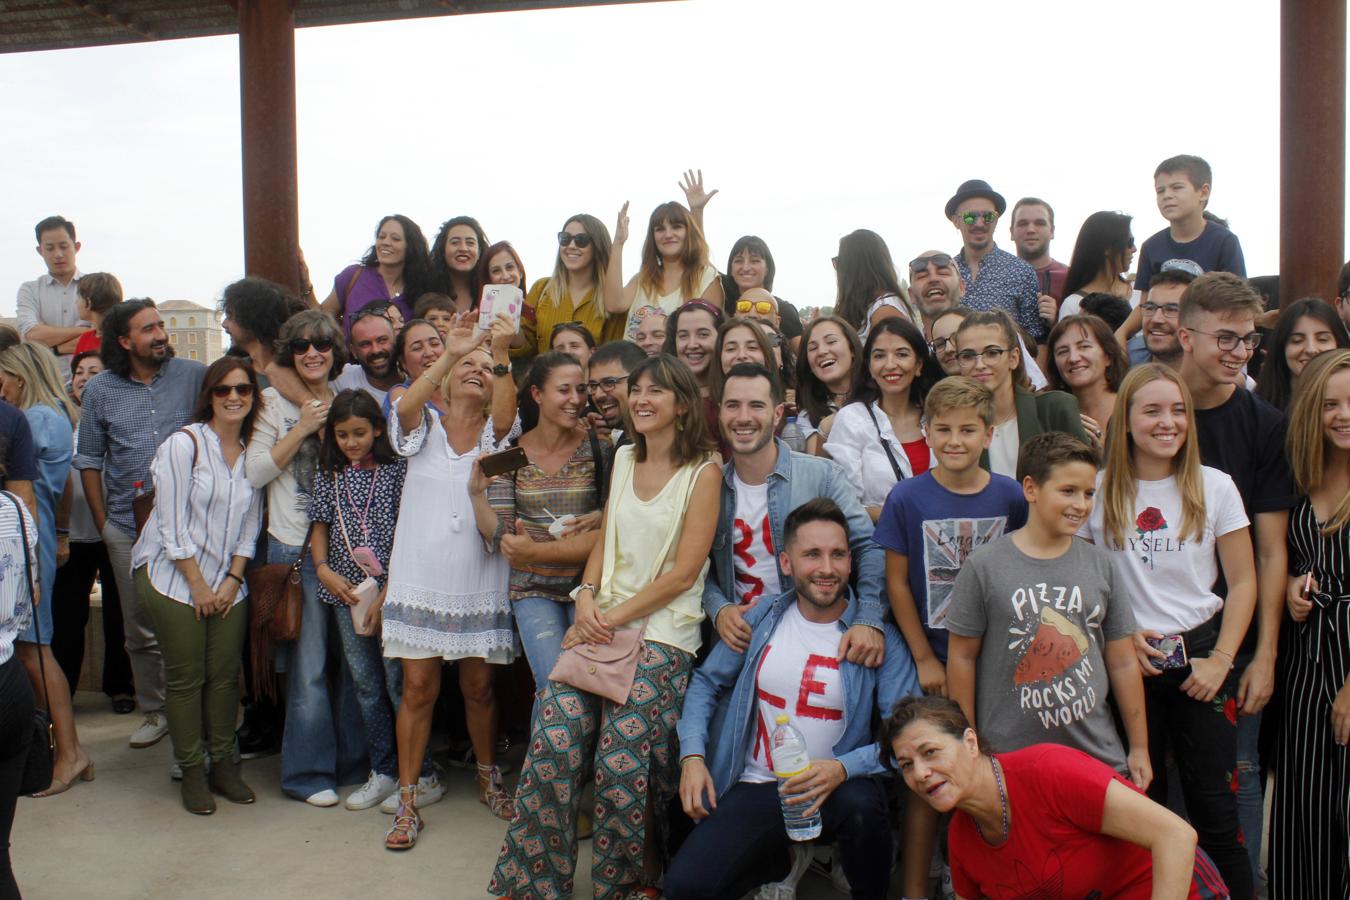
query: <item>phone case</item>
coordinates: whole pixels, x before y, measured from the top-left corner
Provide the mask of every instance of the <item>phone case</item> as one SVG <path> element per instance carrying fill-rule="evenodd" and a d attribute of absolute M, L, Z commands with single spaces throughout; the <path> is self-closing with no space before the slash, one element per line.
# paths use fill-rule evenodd
<path fill-rule="evenodd" d="M 1190 664 L 1183 635 L 1169 635 L 1158 639 L 1146 639 L 1147 643 L 1167 655 L 1165 659 L 1159 660 L 1155 659 L 1151 661 L 1154 667 L 1163 670 L 1168 670 L 1182 668 Z"/>
<path fill-rule="evenodd" d="M 479 306 L 479 318 L 478 327 L 482 330 L 489 330 L 493 319 L 500 313 L 509 314 L 517 332 L 519 327 L 524 298 L 522 291 L 514 285 L 484 285 Z"/>
<path fill-rule="evenodd" d="M 484 474 L 490 477 L 502 475 L 516 470 L 528 464 L 528 458 L 522 448 L 512 446 L 512 448 L 480 458 L 480 465 Z"/>

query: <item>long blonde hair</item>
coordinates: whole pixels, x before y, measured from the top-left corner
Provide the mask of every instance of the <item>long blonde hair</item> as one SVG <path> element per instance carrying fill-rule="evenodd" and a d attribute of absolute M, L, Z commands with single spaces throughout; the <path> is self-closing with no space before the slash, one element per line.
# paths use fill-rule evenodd
<path fill-rule="evenodd" d="M 590 269 L 593 286 L 593 308 L 604 313 L 604 282 L 612 251 L 612 241 L 607 227 L 597 217 L 581 213 L 572 216 L 564 223 L 563 230 L 574 221 L 581 225 L 585 234 L 591 239 L 593 254 Z M 567 270 L 562 261 L 562 246 L 558 250 L 553 273 L 547 280 L 540 302 L 547 299 L 556 306 L 567 292 Z M 574 309 L 583 298 L 571 298 Z"/>
<path fill-rule="evenodd" d="M 0 352 L 0 370 L 7 375 L 15 376 L 23 381 L 18 404 L 20 408 L 27 409 L 37 405 L 48 405 L 64 413 L 73 427 L 79 420 L 79 410 L 65 390 L 55 356 L 46 345 L 25 341 Z"/>
<path fill-rule="evenodd" d="M 1110 422 L 1104 455 L 1104 473 L 1098 500 L 1102 504 L 1105 545 L 1117 550 L 1124 546 L 1126 536 L 1136 530 L 1136 507 L 1138 480 L 1133 457 L 1134 445 L 1129 426 L 1129 413 L 1135 397 L 1144 386 L 1158 380 L 1166 380 L 1178 386 L 1188 424 L 1186 437 L 1173 462 L 1173 470 L 1182 499 L 1182 520 L 1177 540 L 1202 539 L 1206 525 L 1206 508 L 1203 477 L 1192 397 L 1184 381 L 1171 369 L 1155 362 L 1136 367 L 1127 374 L 1117 395 Z"/>
<path fill-rule="evenodd" d="M 1350 370 L 1350 350 L 1340 349 L 1322 353 L 1311 361 L 1299 377 L 1290 414 L 1286 441 L 1288 457 L 1298 491 L 1306 497 L 1325 478 L 1326 452 L 1322 410 L 1330 379 L 1340 372 Z M 1350 492 L 1339 502 L 1322 531 L 1328 534 L 1336 532 L 1350 524 Z"/>

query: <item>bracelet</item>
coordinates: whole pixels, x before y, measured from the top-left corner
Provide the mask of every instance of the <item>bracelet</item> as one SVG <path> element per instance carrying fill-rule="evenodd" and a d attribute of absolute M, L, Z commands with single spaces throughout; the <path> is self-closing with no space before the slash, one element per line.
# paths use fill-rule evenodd
<path fill-rule="evenodd" d="M 1217 653 L 1228 658 L 1230 662 L 1234 660 L 1234 656 L 1216 647 L 1213 647 L 1210 652 L 1212 654 Z"/>
<path fill-rule="evenodd" d="M 314 560 L 314 566 L 316 570 L 321 567 L 326 566 L 328 562 L 328 558 L 318 560 Z"/>
<path fill-rule="evenodd" d="M 238 584 L 242 586 L 244 582 L 242 578 L 232 572 L 227 572 L 223 578 L 233 578 Z"/>
<path fill-rule="evenodd" d="M 428 371 L 424 371 L 420 377 L 426 380 L 430 383 L 435 387 L 439 389 L 440 385 L 441 384 L 431 377 Z"/>
<path fill-rule="evenodd" d="M 69 528 L 61 528 L 59 527 L 55 529 L 58 536 L 69 536 Z"/>

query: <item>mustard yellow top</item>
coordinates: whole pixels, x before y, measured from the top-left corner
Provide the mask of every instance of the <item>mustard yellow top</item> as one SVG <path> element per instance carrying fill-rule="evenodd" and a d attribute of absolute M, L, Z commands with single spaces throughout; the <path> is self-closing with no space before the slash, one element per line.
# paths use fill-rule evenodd
<path fill-rule="evenodd" d="M 549 350 L 554 325 L 576 321 L 582 323 L 591 333 L 598 345 L 623 336 L 624 314 L 607 314 L 595 301 L 595 290 L 588 291 L 577 303 L 566 292 L 560 299 L 547 292 L 548 278 L 535 281 L 526 297 L 521 320 L 521 332 L 525 339 L 524 345 L 509 351 L 512 358 L 530 358 Z"/>

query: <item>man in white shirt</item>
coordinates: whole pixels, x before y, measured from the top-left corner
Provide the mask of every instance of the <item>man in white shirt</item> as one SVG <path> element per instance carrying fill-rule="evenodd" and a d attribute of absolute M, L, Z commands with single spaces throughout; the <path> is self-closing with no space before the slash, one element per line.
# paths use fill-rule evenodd
<path fill-rule="evenodd" d="M 81 245 L 77 240 L 74 223 L 60 216 L 50 216 L 36 224 L 35 233 L 38 244 L 36 249 L 46 264 L 47 272 L 38 278 L 20 285 L 16 300 L 17 329 L 24 339 L 44 343 L 63 355 L 71 355 L 79 338 L 89 327 L 81 324 L 77 308 L 77 284 L 80 277 L 76 264 L 76 257 Z"/>
<path fill-rule="evenodd" d="M 367 313 L 363 310 L 356 317 L 351 327 L 349 350 L 357 365 L 348 364 L 333 382 L 334 390 L 359 389 L 367 391 L 383 409 L 389 389 L 403 382 L 403 378 L 393 358 L 394 327 L 387 315 L 375 312 Z"/>

